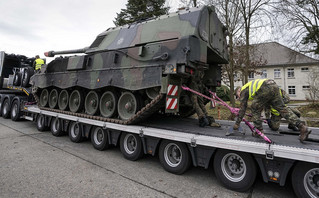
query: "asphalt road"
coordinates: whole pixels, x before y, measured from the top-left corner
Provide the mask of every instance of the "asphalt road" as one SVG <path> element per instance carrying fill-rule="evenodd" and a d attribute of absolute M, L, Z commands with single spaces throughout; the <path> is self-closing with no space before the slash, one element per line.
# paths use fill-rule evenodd
<path fill-rule="evenodd" d="M 207 197 L 211 198 L 244 197 L 254 198 L 271 197 L 290 198 L 295 196 L 290 185 L 283 187 L 273 183 L 266 184 L 258 177 L 253 187 L 249 192 L 239 193 L 224 188 L 217 180 L 212 169 L 192 168 L 183 175 L 176 175 L 166 172 L 161 166 L 157 157 L 147 155 L 140 160 L 134 162 L 124 159 L 118 147 L 113 147 L 105 151 L 98 151 L 93 148 L 89 140 L 79 143 L 72 143 L 67 136 L 57 137 L 52 136 L 50 132 L 38 132 L 34 123 L 27 121 L 13 122 L 0 117 L 0 197 L 113 197 Z"/>

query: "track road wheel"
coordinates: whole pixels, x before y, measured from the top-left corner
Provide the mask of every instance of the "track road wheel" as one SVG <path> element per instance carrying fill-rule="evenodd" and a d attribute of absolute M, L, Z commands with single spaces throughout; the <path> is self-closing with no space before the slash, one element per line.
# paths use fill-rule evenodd
<path fill-rule="evenodd" d="M 66 110 L 68 106 L 69 96 L 68 92 L 66 90 L 62 90 L 59 95 L 58 102 L 58 106 L 60 110 Z"/>
<path fill-rule="evenodd" d="M 163 140 L 160 146 L 159 151 L 159 156 L 160 162 L 165 170 L 172 173 L 177 174 L 182 174 L 187 170 L 188 170 L 191 165 L 191 157 L 189 153 L 188 149 L 185 143 L 176 142 L 167 140 Z"/>
<path fill-rule="evenodd" d="M 55 89 L 51 90 L 51 91 L 49 95 L 49 107 L 53 109 L 56 109 L 58 106 L 58 91 Z"/>
<path fill-rule="evenodd" d="M 141 107 L 140 100 L 138 97 L 138 95 L 134 95 L 133 93 L 129 92 L 124 92 L 119 99 L 118 104 L 118 113 L 121 119 L 124 120 L 128 120 L 131 118 L 139 111 Z"/>
<path fill-rule="evenodd" d="M 81 110 L 82 110 L 84 99 L 83 95 L 80 91 L 76 90 L 72 91 L 72 92 L 70 96 L 69 103 L 69 105 L 70 111 L 75 113 L 80 111 Z"/>
<path fill-rule="evenodd" d="M 95 115 L 97 112 L 99 108 L 99 95 L 94 91 L 90 91 L 87 95 L 85 99 L 85 110 L 87 114 L 91 115 Z"/>
<path fill-rule="evenodd" d="M 214 158 L 214 169 L 217 179 L 226 187 L 232 190 L 243 192 L 248 190 L 253 184 L 255 180 L 256 176 L 256 166 L 254 162 L 252 157 L 248 154 L 234 151 L 222 150 L 218 150 Z"/>
<path fill-rule="evenodd" d="M 20 105 L 18 100 L 14 100 L 13 104 L 12 102 L 11 111 L 11 120 L 16 121 L 18 121 L 19 120 L 21 116 Z"/>
<path fill-rule="evenodd" d="M 135 161 L 143 156 L 144 153 L 143 152 L 142 142 L 139 136 L 135 134 L 126 133 L 122 133 L 120 140 L 120 149 L 124 157 L 129 160 L 134 161 Z"/>
<path fill-rule="evenodd" d="M 46 107 L 48 105 L 49 99 L 49 93 L 47 89 L 43 89 L 40 96 L 40 106 L 42 107 Z"/>
<path fill-rule="evenodd" d="M 319 197 L 319 165 L 317 164 L 308 163 L 302 162 L 298 162 L 294 168 L 292 174 L 292 182 L 293 188 L 298 198 L 315 198 Z"/>
<path fill-rule="evenodd" d="M 81 142 L 83 138 L 82 133 L 82 128 L 80 124 L 81 123 L 75 122 L 71 122 L 70 125 L 68 133 L 69 131 L 69 137 L 71 141 L 77 143 Z"/>
<path fill-rule="evenodd" d="M 36 122 L 38 131 L 41 131 L 42 132 L 47 130 L 48 128 L 45 123 L 45 116 L 43 114 L 39 114 L 37 117 L 37 118 Z"/>
<path fill-rule="evenodd" d="M 94 148 L 101 151 L 107 149 L 109 146 L 108 140 L 107 131 L 100 127 L 96 127 L 96 126 L 92 128 L 91 135 L 91 142 Z"/>
<path fill-rule="evenodd" d="M 10 106 L 9 99 L 5 99 L 3 102 L 2 107 L 2 112 L 1 110 L 2 116 L 2 117 L 7 119 L 8 118 L 10 117 Z"/>
<path fill-rule="evenodd" d="M 51 122 L 51 127 L 50 125 L 51 132 L 53 136 L 61 136 L 63 135 L 62 126 L 62 120 L 56 117 L 57 118 L 53 118 Z"/>
<path fill-rule="evenodd" d="M 107 91 L 102 95 L 99 106 L 100 112 L 102 116 L 108 118 L 112 117 L 116 117 L 117 115 L 117 106 L 118 96 L 115 92 Z"/>

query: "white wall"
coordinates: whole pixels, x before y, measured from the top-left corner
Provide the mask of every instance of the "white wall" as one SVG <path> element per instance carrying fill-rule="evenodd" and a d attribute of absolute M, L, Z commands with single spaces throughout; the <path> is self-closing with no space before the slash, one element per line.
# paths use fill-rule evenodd
<path fill-rule="evenodd" d="M 260 72 L 263 70 L 266 70 L 268 79 L 274 79 L 279 87 L 283 89 L 288 93 L 288 86 L 295 86 L 295 94 L 290 94 L 291 100 L 306 100 L 308 92 L 308 90 L 307 89 L 303 89 L 303 86 L 309 86 L 309 73 L 313 71 L 314 70 L 318 70 L 319 66 L 315 65 L 317 66 L 295 66 L 291 67 L 287 66 L 269 67 L 271 66 L 263 67 L 259 67 L 257 71 Z M 280 69 L 280 77 L 275 79 L 274 74 L 274 69 Z M 294 77 L 290 78 L 288 78 L 288 69 L 294 69 Z M 262 76 L 260 75 L 254 74 L 254 78 L 253 79 L 249 79 L 249 81 L 262 78 Z M 237 81 L 239 82 L 235 82 L 235 87 L 238 86 L 242 86 L 242 81 Z M 306 71 L 302 71 L 301 68 L 307 68 L 310 70 Z"/>

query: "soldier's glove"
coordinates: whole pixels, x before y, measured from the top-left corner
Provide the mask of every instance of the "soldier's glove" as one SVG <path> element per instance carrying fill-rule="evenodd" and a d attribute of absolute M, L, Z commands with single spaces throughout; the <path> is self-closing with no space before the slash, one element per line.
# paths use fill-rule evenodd
<path fill-rule="evenodd" d="M 238 130 L 239 128 L 239 124 L 235 124 L 233 127 L 233 130 Z"/>

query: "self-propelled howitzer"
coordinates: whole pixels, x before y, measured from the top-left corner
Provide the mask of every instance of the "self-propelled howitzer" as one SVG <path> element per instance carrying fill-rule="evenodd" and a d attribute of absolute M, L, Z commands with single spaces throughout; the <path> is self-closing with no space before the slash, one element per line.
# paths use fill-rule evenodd
<path fill-rule="evenodd" d="M 220 85 L 221 77 L 220 64 L 228 63 L 228 58 L 225 27 L 221 23 L 212 7 L 203 6 L 198 8 L 185 9 L 180 11 L 149 20 L 119 27 L 110 28 L 98 35 L 90 47 L 77 50 L 59 51 L 53 51 L 44 53 L 49 56 L 72 53 L 82 53 L 86 55 L 63 57 L 59 57 L 43 67 L 40 72 L 35 74 L 32 78 L 33 92 L 42 108 L 58 111 L 67 111 L 73 114 L 87 116 L 102 120 L 126 124 L 137 122 L 158 111 L 188 116 L 194 112 L 189 95 L 180 89 L 182 84 L 188 85 L 194 79 L 200 84 L 213 89 Z"/>

